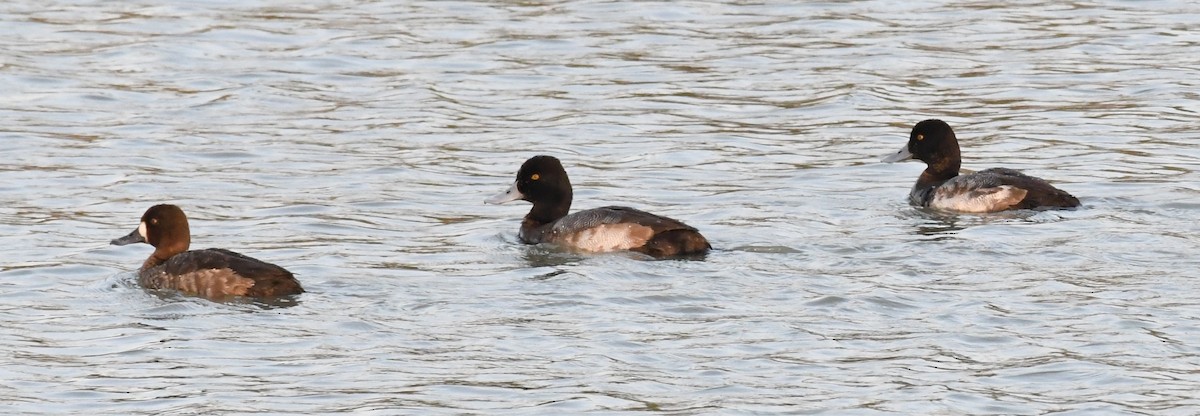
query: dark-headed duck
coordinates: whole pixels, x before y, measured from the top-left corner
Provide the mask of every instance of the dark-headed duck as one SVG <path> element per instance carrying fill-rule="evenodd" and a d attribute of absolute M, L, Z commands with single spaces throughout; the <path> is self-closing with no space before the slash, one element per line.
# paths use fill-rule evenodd
<path fill-rule="evenodd" d="M 983 213 L 1017 209 L 1046 209 L 1071 208 L 1081 206 L 1079 200 L 1068 193 L 1053 186 L 1044 180 L 1007 168 L 992 168 L 960 176 L 961 155 L 959 145 L 954 132 L 948 124 L 940 120 L 931 119 L 919 122 L 913 128 L 906 146 L 896 153 L 882 160 L 886 162 L 896 162 L 915 158 L 928 164 L 910 192 L 909 199 L 913 205 L 954 212 Z"/>
<path fill-rule="evenodd" d="M 585 210 L 568 215 L 572 200 L 572 186 L 560 161 L 554 157 L 541 155 L 530 158 L 520 167 L 514 184 L 505 192 L 487 199 L 486 203 L 501 204 L 518 200 L 530 201 L 533 206 L 522 222 L 519 234 L 520 241 L 529 244 L 549 243 L 587 252 L 602 252 L 627 250 L 644 253 L 656 257 L 668 257 L 706 253 L 712 246 L 695 228 L 676 220 L 627 207 L 613 206 Z"/>
<path fill-rule="evenodd" d="M 299 283 L 290 272 L 277 265 L 271 264 L 224 249 L 208 249 L 188 251 L 190 243 L 190 232 L 186 216 L 180 208 L 173 205 L 164 204 L 151 207 L 143 214 L 139 227 L 128 235 L 110 242 L 114 245 L 125 245 L 135 243 L 146 243 L 156 248 L 138 271 L 138 282 L 144 287 L 152 289 L 171 289 L 211 299 L 221 299 L 236 296 L 263 298 L 298 294 L 304 292 Z"/>

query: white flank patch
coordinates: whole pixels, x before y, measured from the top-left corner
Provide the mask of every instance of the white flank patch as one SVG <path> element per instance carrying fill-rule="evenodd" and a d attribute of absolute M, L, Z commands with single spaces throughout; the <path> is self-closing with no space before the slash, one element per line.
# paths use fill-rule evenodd
<path fill-rule="evenodd" d="M 644 245 L 652 234 L 651 230 L 647 227 L 636 224 L 606 224 L 579 231 L 576 235 L 569 239 L 570 245 L 581 250 L 593 252 L 602 252 L 622 250 L 626 250 Z"/>
<path fill-rule="evenodd" d="M 974 213 L 982 213 L 1000 211 L 1007 209 L 1020 202 L 1028 194 L 1027 190 L 1007 185 L 1003 185 L 996 187 L 976 189 L 967 192 L 949 192 L 951 195 L 944 195 L 948 192 L 935 192 L 934 196 L 930 203 L 931 208 L 948 211 Z"/>

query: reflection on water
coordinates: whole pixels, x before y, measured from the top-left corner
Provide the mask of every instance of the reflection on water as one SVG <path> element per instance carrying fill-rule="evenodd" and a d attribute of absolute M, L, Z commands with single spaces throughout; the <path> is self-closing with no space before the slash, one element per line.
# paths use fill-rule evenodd
<path fill-rule="evenodd" d="M 1175 2 L 1024 3 L 848 2 L 795 3 L 699 2 L 343 2 L 317 5 L 265 0 L 248 2 L 6 2 L 0 12 L 7 35 L 0 39 L 0 140 L 9 162 L 0 169 L 0 325 L 0 399 L 7 413 L 91 414 L 364 413 L 582 413 L 587 412 L 913 414 L 1200 413 L 1196 392 L 1199 206 L 1195 56 L 1197 6 Z M 648 261 L 635 255 L 581 255 L 519 244 L 515 235 L 528 206 L 484 207 L 479 201 L 510 180 L 513 167 L 533 154 L 557 155 L 576 179 L 576 209 L 629 204 L 699 227 L 717 249 L 700 261 Z M 152 203 L 182 204 L 193 223 L 195 248 L 226 247 L 291 269 L 309 290 L 288 307 L 247 302 L 220 303 L 139 289 L 132 277 L 145 252 L 106 244 Z M 907 194 L 921 167 L 875 163 L 905 142 L 912 123 L 937 116 L 956 126 L 968 169 L 1008 166 L 1050 179 L 1083 200 L 1083 209 L 976 216 L 933 213 L 907 206 Z"/>
<path fill-rule="evenodd" d="M 1016 225 L 1023 224 L 1033 224 L 1041 222 L 1051 222 L 1063 220 L 1062 215 L 1071 215 L 1070 213 L 1078 210 L 1023 210 L 996 212 L 983 215 L 968 215 L 914 207 L 908 210 L 900 211 L 910 213 L 912 218 L 919 221 L 913 228 L 914 233 L 925 236 L 951 235 L 968 228 L 995 224 L 999 225 L 1008 224 Z"/>
<path fill-rule="evenodd" d="M 968 225 L 959 225 L 954 218 L 943 218 L 932 220 L 926 223 L 916 226 L 913 231 L 918 234 L 926 236 L 947 236 L 943 238 L 948 238 L 957 232 L 962 230 Z"/>
<path fill-rule="evenodd" d="M 556 250 L 552 248 L 540 245 L 520 248 L 519 256 L 523 259 L 526 266 L 532 268 L 556 268 L 554 272 L 548 273 L 538 277 L 543 278 L 552 277 L 562 273 L 562 270 L 557 268 L 561 266 L 566 266 L 576 264 L 585 259 L 585 255 Z M 615 253 L 609 255 L 624 255 L 624 253 Z"/>

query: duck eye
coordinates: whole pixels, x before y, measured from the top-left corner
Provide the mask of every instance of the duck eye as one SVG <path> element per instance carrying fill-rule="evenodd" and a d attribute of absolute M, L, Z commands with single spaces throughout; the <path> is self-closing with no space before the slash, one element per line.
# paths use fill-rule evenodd
<path fill-rule="evenodd" d="M 916 138 L 918 141 L 922 141 L 924 139 L 924 135 L 920 134 L 919 133 L 916 137 Z"/>
<path fill-rule="evenodd" d="M 535 173 L 530 176 L 530 179 L 536 181 L 540 179 L 540 175 Z"/>
<path fill-rule="evenodd" d="M 158 219 L 156 218 L 152 218 L 150 221 L 152 225 L 157 225 L 158 223 Z"/>

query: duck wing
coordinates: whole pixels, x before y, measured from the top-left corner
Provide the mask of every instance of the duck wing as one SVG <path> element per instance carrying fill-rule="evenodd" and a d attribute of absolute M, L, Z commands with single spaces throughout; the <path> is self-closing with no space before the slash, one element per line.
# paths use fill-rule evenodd
<path fill-rule="evenodd" d="M 238 279 L 251 281 L 238 284 L 250 283 L 244 294 L 235 293 L 243 296 L 260 297 L 278 296 L 302 293 L 303 290 L 291 272 L 277 265 L 269 263 L 226 249 L 208 249 L 187 251 L 173 256 L 162 264 L 165 276 L 186 276 L 195 280 L 199 285 L 204 286 L 219 283 L 205 281 L 223 274 L 210 272 L 214 270 L 228 270 Z M 219 280 L 235 280 L 232 278 L 222 278 Z M 226 282 L 220 284 L 231 285 L 234 283 Z"/>

